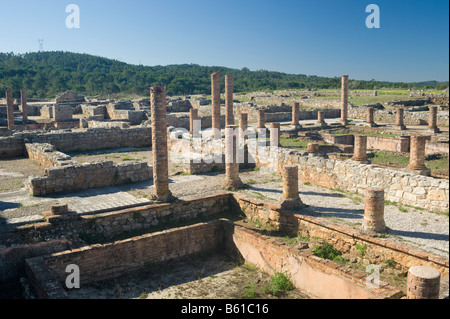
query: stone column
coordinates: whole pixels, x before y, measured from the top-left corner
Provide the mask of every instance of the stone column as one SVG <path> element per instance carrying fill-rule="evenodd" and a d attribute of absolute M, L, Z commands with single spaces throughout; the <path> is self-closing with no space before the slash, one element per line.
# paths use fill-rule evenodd
<path fill-rule="evenodd" d="M 280 141 L 281 131 L 281 127 L 280 123 L 271 123 L 270 130 L 270 147 L 279 147 L 281 146 Z"/>
<path fill-rule="evenodd" d="M 318 119 L 317 123 L 321 125 L 322 127 L 325 126 L 326 126 L 325 117 L 325 112 L 323 111 L 318 111 Z"/>
<path fill-rule="evenodd" d="M 7 119 L 8 129 L 14 130 L 13 129 L 15 128 L 14 119 L 14 101 L 12 96 L 12 92 L 11 90 L 7 90 L 6 93 L 7 113 Z"/>
<path fill-rule="evenodd" d="M 248 136 L 247 132 L 248 126 L 248 114 L 246 113 L 240 113 L 239 116 L 239 129 L 242 134 L 244 135 L 240 136 L 241 141 L 242 140 L 246 139 Z"/>
<path fill-rule="evenodd" d="M 407 282 L 407 299 L 439 299 L 440 285 L 441 273 L 437 270 L 433 268 L 429 267 L 421 266 L 416 266 L 409 269 L 408 273 Z"/>
<path fill-rule="evenodd" d="M 220 96 L 220 72 L 216 72 L 211 75 L 211 83 L 212 105 L 212 128 L 214 131 L 213 135 L 215 139 L 220 139 L 222 135 L 218 133 L 221 131 L 221 119 Z"/>
<path fill-rule="evenodd" d="M 226 168 L 225 177 L 225 189 L 231 190 L 232 189 L 239 189 L 244 186 L 239 176 L 239 163 L 237 159 L 238 145 L 237 137 L 235 133 L 238 127 L 234 125 L 227 125 L 225 131 L 225 170 Z"/>
<path fill-rule="evenodd" d="M 22 116 L 23 122 L 25 125 L 28 121 L 28 117 L 27 100 L 26 89 L 21 89 L 21 98 Z"/>
<path fill-rule="evenodd" d="M 341 120 L 340 120 L 345 126 L 348 122 L 348 75 L 342 75 L 341 80 L 341 87 L 342 85 L 341 92 Z"/>
<path fill-rule="evenodd" d="M 425 152 L 426 140 L 429 138 L 426 136 L 410 136 L 410 162 L 407 169 L 415 171 L 420 175 L 430 175 L 430 171 L 425 165 Z"/>
<path fill-rule="evenodd" d="M 264 129 L 266 128 L 265 123 L 265 111 L 261 109 L 258 110 L 257 128 L 258 129 Z"/>
<path fill-rule="evenodd" d="M 194 121 L 198 120 L 198 109 L 192 108 L 190 110 L 190 135 L 193 136 L 197 137 L 199 135 L 199 131 L 197 126 Z"/>
<path fill-rule="evenodd" d="M 429 123 L 428 127 L 432 132 L 437 133 L 439 132 L 439 130 L 437 126 L 437 113 L 438 107 L 436 106 L 430 106 L 429 109 Z"/>
<path fill-rule="evenodd" d="M 384 217 L 384 189 L 370 188 L 366 190 L 365 199 L 365 203 L 364 216 L 362 226 L 362 231 L 370 233 L 381 233 L 385 232 L 386 228 Z"/>
<path fill-rule="evenodd" d="M 352 158 L 353 161 L 363 162 L 367 162 L 367 136 L 361 135 L 355 135 L 354 138 L 354 154 Z"/>
<path fill-rule="evenodd" d="M 368 108 L 367 109 L 367 115 L 366 122 L 369 126 L 373 127 L 377 126 L 376 125 L 374 121 L 374 108 L 370 107 Z"/>
<path fill-rule="evenodd" d="M 401 130 L 405 130 L 406 128 L 406 126 L 404 124 L 404 108 L 399 107 L 398 109 L 397 107 L 396 118 L 396 124 L 397 129 Z"/>
<path fill-rule="evenodd" d="M 282 197 L 279 202 L 281 209 L 291 210 L 296 209 L 302 208 L 304 205 L 299 197 L 298 166 L 295 165 L 291 166 L 285 165 L 282 170 L 283 182 L 283 192 Z"/>
<path fill-rule="evenodd" d="M 292 106 L 292 121 L 291 125 L 295 127 L 293 128 L 301 128 L 300 124 L 299 123 L 300 116 L 299 103 L 294 103 Z"/>
<path fill-rule="evenodd" d="M 151 115 L 152 143 L 153 169 L 154 192 L 152 198 L 156 203 L 164 203 L 174 200 L 174 199 L 169 189 L 168 154 L 167 127 L 166 112 L 166 91 L 165 87 L 156 85 L 150 88 Z"/>
<path fill-rule="evenodd" d="M 233 125 L 235 124 L 233 104 L 233 76 L 229 75 L 225 75 L 225 99 L 226 119 L 226 125 Z"/>

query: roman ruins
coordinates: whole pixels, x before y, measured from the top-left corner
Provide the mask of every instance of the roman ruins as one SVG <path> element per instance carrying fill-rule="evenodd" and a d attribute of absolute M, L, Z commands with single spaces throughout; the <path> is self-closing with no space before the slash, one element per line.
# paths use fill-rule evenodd
<path fill-rule="evenodd" d="M 52 100 L 34 99 L 30 90 L 6 91 L 6 99 L 0 101 L 0 298 L 117 298 L 116 291 L 105 286 L 111 278 L 126 298 L 224 298 L 221 288 L 225 281 L 230 298 L 246 298 L 244 287 L 256 287 L 261 298 L 267 297 L 261 286 L 273 275 L 283 272 L 294 286 L 292 294 L 269 297 L 328 299 L 448 299 L 448 221 L 449 199 L 448 164 L 448 97 L 412 93 L 409 100 L 354 106 L 351 97 L 378 97 L 375 91 L 349 91 L 349 76 L 341 76 L 341 91 L 300 90 L 244 93 L 233 92 L 233 76 L 225 75 L 225 98 L 221 105 L 220 72 L 211 73 L 211 101 L 205 95 L 168 97 L 164 86 L 151 86 L 149 95 L 132 101 L 86 97 L 71 91 L 64 92 Z M 71 289 L 66 282 L 68 265 L 77 265 L 80 270 L 80 289 Z M 202 278 L 216 279 L 218 284 L 195 290 L 186 285 L 203 283 Z M 379 282 L 371 282 L 372 274 L 363 270 L 370 266 L 381 268 Z M 241 271 L 240 280 L 227 280 L 231 264 L 233 271 Z M 333 248 L 334 258 L 320 252 Z M 237 260 L 252 266 L 235 268 Z M 252 277 L 248 269 L 256 269 L 258 280 Z M 138 286 L 130 287 L 130 278 L 135 278 Z M 183 272 L 171 272 L 176 265 Z M 205 274 L 198 274 L 198 267 L 205 269 Z"/>

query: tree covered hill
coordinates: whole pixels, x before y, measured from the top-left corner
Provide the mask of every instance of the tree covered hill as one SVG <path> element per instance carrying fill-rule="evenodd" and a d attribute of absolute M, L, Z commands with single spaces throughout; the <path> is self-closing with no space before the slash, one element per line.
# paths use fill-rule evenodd
<path fill-rule="evenodd" d="M 340 77 L 329 78 L 316 76 L 298 75 L 262 70 L 254 71 L 244 68 L 240 70 L 213 66 L 203 66 L 191 64 L 160 66 L 153 66 L 133 65 L 118 61 L 91 55 L 57 51 L 59 52 L 42 52 L 22 54 L 6 53 L 0 53 L 0 93 L 10 88 L 18 98 L 20 88 L 27 88 L 28 96 L 32 98 L 54 98 L 57 94 L 70 89 L 91 96 L 99 95 L 106 97 L 110 94 L 135 95 L 145 96 L 149 94 L 149 87 L 156 84 L 167 86 L 167 95 L 210 94 L 211 89 L 210 75 L 214 72 L 222 72 L 222 79 L 225 74 L 234 76 L 234 92 L 247 92 L 265 90 L 296 89 L 340 89 Z M 424 82 L 425 85 L 387 82 L 350 80 L 350 89 L 408 88 L 426 88 L 440 86 L 438 82 Z"/>

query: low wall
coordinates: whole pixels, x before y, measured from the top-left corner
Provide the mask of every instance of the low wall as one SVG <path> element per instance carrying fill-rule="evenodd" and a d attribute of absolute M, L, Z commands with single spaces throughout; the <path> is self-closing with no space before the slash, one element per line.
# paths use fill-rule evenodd
<path fill-rule="evenodd" d="M 43 144 L 39 143 L 31 144 L 27 143 L 26 146 L 27 153 L 29 158 L 42 166 L 46 168 L 53 167 L 57 167 L 76 164 L 71 159 L 71 157 L 63 153 L 56 151 L 55 147 L 49 144 Z"/>
<path fill-rule="evenodd" d="M 445 154 L 449 155 L 449 144 L 448 142 L 444 143 L 435 142 L 427 141 L 425 147 L 425 155 L 434 154 L 438 153 L 441 154 Z"/>
<path fill-rule="evenodd" d="M 345 271 L 339 264 L 316 257 L 313 253 L 307 250 L 301 250 L 296 247 L 290 247 L 281 242 L 271 239 L 256 232 L 234 224 L 232 231 L 233 241 L 246 262 L 256 265 L 260 269 L 268 274 L 272 275 L 276 272 L 287 272 L 290 279 L 294 286 L 314 298 L 329 299 L 362 299 L 401 298 L 402 292 L 392 286 L 386 285 L 381 289 L 377 289 L 368 287 L 365 280 L 368 275 L 358 270 Z"/>
<path fill-rule="evenodd" d="M 396 138 L 383 137 L 379 137 L 367 136 L 367 148 L 372 149 L 383 150 L 395 152 L 408 153 L 410 150 L 410 137 L 408 136 Z"/>
<path fill-rule="evenodd" d="M 132 163 L 123 163 L 116 165 L 111 161 L 102 161 L 100 162 L 70 165 L 61 167 L 45 168 L 45 177 L 30 177 L 29 182 L 29 191 L 32 196 L 43 196 L 58 193 L 65 193 L 88 189 L 105 187 L 144 181 L 152 179 L 152 167 L 149 167 L 146 162 Z"/>
<path fill-rule="evenodd" d="M 208 253 L 212 251 L 219 251 L 223 241 L 221 234 L 222 223 L 217 221 L 168 230 L 162 232 L 144 235 L 104 245 L 96 245 L 59 253 L 44 257 L 26 260 L 27 274 L 33 287 L 39 298 L 64 298 L 68 297 L 63 288 L 67 276 L 66 267 L 71 264 L 77 265 L 80 270 L 80 285 L 105 279 L 114 278 L 124 273 L 143 268 L 146 263 L 158 263 L 197 253 Z"/>

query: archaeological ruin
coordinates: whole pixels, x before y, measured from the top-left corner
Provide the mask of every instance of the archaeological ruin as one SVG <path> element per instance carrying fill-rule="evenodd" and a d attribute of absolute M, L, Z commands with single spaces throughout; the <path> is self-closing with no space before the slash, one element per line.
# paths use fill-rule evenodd
<path fill-rule="evenodd" d="M 194 298 L 217 299 L 268 298 L 305 299 L 448 299 L 449 258 L 449 178 L 448 174 L 449 134 L 448 97 L 412 93 L 404 100 L 362 105 L 352 104 L 354 97 L 366 96 L 377 97 L 378 91 L 349 91 L 348 74 L 341 77 L 342 91 L 299 90 L 245 93 L 233 92 L 233 76 L 216 72 L 211 75 L 211 96 L 166 96 L 166 87 L 157 85 L 149 87 L 149 96 L 130 101 L 89 97 L 70 91 L 61 94 L 53 100 L 30 99 L 25 88 L 15 93 L 8 89 L 0 103 L 0 298 L 27 299 L 159 299 Z M 270 279 L 281 274 L 293 284 L 289 291 L 270 291 Z M 69 286 L 68 277 L 73 267 L 79 270 L 79 281 Z"/>

